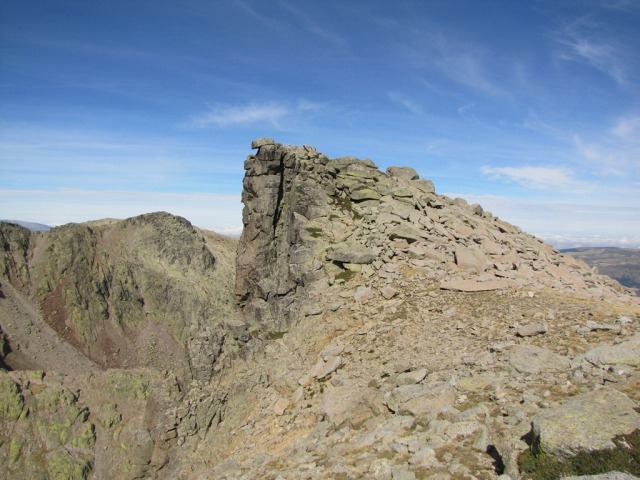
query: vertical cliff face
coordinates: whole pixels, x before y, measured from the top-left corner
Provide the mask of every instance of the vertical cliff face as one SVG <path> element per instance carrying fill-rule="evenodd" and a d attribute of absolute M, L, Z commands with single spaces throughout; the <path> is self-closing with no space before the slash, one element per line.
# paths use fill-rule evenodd
<path fill-rule="evenodd" d="M 293 318 L 298 307 L 294 300 L 304 299 L 304 291 L 316 280 L 324 277 L 320 263 L 316 262 L 317 244 L 306 229 L 308 221 L 326 215 L 331 193 L 324 174 L 328 158 L 311 147 L 296 147 L 284 146 L 269 139 L 260 139 L 252 142 L 252 148 L 258 149 L 257 154 L 248 157 L 245 163 L 246 172 L 243 184 L 243 201 L 245 205 L 243 213 L 244 229 L 238 249 L 236 287 L 235 292 L 238 303 L 243 309 L 247 318 L 276 330 L 286 329 Z"/>

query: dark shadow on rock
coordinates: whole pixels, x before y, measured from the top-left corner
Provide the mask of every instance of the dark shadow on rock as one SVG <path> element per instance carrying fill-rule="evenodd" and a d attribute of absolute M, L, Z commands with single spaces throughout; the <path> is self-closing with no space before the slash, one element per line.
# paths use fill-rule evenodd
<path fill-rule="evenodd" d="M 494 461 L 493 464 L 494 469 L 497 475 L 500 475 L 504 473 L 505 467 L 503 460 L 500 454 L 494 445 L 488 445 L 486 453 L 492 457 Z"/>
<path fill-rule="evenodd" d="M 533 444 L 534 442 L 534 437 L 533 430 L 530 430 L 530 431 L 521 437 L 520 436 L 520 440 L 524 441 L 530 448 Z"/>

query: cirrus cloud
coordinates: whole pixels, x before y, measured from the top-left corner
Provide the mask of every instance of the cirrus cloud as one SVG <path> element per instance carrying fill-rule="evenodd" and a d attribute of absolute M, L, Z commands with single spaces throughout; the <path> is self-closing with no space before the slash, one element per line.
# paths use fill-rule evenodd
<path fill-rule="evenodd" d="M 490 178 L 496 180 L 505 180 L 509 182 L 516 182 L 529 187 L 547 189 L 560 187 L 575 186 L 577 182 L 570 169 L 561 167 L 528 166 L 514 167 L 499 167 L 483 166 L 480 171 Z"/>
<path fill-rule="evenodd" d="M 217 104 L 213 106 L 206 112 L 192 118 L 189 126 L 199 128 L 206 128 L 214 125 L 222 127 L 263 123 L 268 124 L 277 129 L 281 129 L 281 124 L 298 114 L 323 108 L 324 104 L 317 103 L 302 99 L 295 104 L 273 101 L 262 103 L 251 103 L 240 105 Z"/>

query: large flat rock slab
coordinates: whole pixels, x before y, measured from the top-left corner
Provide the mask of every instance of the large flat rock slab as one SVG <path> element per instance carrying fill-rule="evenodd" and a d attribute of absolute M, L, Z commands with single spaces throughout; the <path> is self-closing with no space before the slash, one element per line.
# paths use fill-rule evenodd
<path fill-rule="evenodd" d="M 570 370 L 571 364 L 569 359 L 543 348 L 531 345 L 516 345 L 510 351 L 509 362 L 519 373 L 536 374 L 543 372 L 556 372 Z"/>
<path fill-rule="evenodd" d="M 630 474 L 616 471 L 595 475 L 590 475 L 576 476 L 564 477 L 560 480 L 638 480 L 638 477 Z"/>
<path fill-rule="evenodd" d="M 640 336 L 636 336 L 625 342 L 615 345 L 604 345 L 596 347 L 592 349 L 583 356 L 586 360 L 596 366 L 613 365 L 621 365 L 640 366 Z"/>
<path fill-rule="evenodd" d="M 440 283 L 440 288 L 444 290 L 449 290 L 465 292 L 476 292 L 487 291 L 502 290 L 508 288 L 509 286 L 508 282 L 500 280 L 493 280 L 482 282 L 474 280 L 453 280 L 451 281 L 445 281 Z"/>
<path fill-rule="evenodd" d="M 535 415 L 531 420 L 533 437 L 532 449 L 535 453 L 542 452 L 563 458 L 567 458 L 582 452 L 616 448 L 612 440 L 615 436 L 628 434 L 640 428 L 640 414 L 634 410 L 635 403 L 624 394 L 615 390 L 603 389 L 586 393 L 570 399 L 559 407 L 541 412 Z"/>

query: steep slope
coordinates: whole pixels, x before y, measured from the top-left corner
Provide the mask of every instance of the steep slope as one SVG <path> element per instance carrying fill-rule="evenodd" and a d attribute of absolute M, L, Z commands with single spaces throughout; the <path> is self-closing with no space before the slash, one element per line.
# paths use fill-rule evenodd
<path fill-rule="evenodd" d="M 71 345 L 101 367 L 150 366 L 189 372 L 193 378 L 208 380 L 224 341 L 223 322 L 232 319 L 235 304 L 232 293 L 235 246 L 233 240 L 222 240 L 214 234 L 197 231 L 184 219 L 163 213 L 155 213 L 120 221 L 107 221 L 65 225 L 43 234 L 30 233 L 20 227 L 3 224 L 5 247 L 3 255 L 4 276 L 13 287 L 11 295 L 13 309 L 30 310 L 31 323 L 37 322 L 39 312 L 59 338 L 52 341 Z M 8 333 L 9 339 L 26 347 L 27 340 Z M 26 305 L 30 298 L 36 306 Z M 215 246 L 215 255 L 209 247 Z"/>
<path fill-rule="evenodd" d="M 2 274 L 0 302 L 0 333 L 3 366 L 14 371 L 0 372 L 0 468 L 4 478 L 147 478 L 168 461 L 172 449 L 186 438 L 204 432 L 219 421 L 224 407 L 224 393 L 209 392 L 203 397 L 196 385 L 209 383 L 216 362 L 235 350 L 237 343 L 226 324 L 235 326 L 233 289 L 236 241 L 192 227 L 186 220 L 164 213 L 153 213 L 121 221 L 111 220 L 66 225 L 44 233 L 31 233 L 18 225 L 0 224 L 0 270 Z"/>

